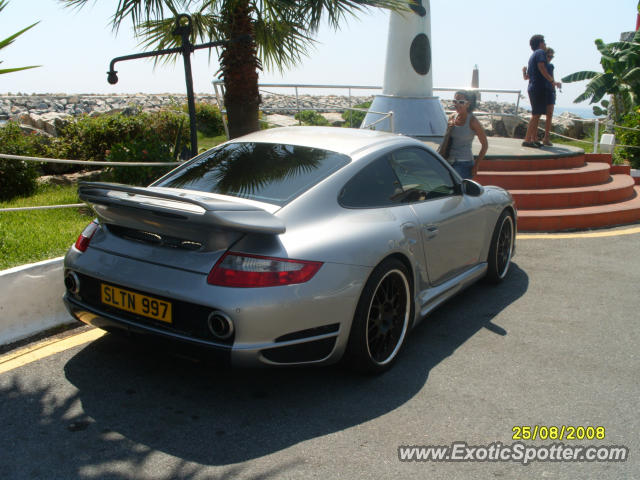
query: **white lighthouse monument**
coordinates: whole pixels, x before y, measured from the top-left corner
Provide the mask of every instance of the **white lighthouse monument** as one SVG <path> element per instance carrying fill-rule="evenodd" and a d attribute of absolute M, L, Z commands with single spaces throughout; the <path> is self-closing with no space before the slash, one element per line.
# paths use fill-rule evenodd
<path fill-rule="evenodd" d="M 431 49 L 430 8 L 429 0 L 414 0 L 410 12 L 391 12 L 390 16 L 383 90 L 381 95 L 376 95 L 360 128 L 371 128 L 376 130 L 391 131 L 391 121 L 379 113 L 373 112 L 393 112 L 393 131 L 414 137 L 437 140 L 444 135 L 447 125 L 447 118 L 438 97 L 433 96 Z"/>

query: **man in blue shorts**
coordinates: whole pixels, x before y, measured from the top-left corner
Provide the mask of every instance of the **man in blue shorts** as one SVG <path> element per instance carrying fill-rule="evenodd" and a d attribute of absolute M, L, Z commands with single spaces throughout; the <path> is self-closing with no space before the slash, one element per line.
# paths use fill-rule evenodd
<path fill-rule="evenodd" d="M 533 53 L 529 59 L 527 70 L 529 78 L 528 93 L 532 110 L 532 117 L 529 123 L 525 139 L 522 145 L 526 147 L 540 148 L 543 144 L 537 141 L 537 133 L 540 116 L 546 114 L 547 104 L 547 89 L 552 85 L 560 88 L 561 84 L 554 81 L 553 77 L 549 74 L 547 67 L 546 46 L 544 36 L 538 34 L 532 36 L 530 40 L 530 45 Z"/>

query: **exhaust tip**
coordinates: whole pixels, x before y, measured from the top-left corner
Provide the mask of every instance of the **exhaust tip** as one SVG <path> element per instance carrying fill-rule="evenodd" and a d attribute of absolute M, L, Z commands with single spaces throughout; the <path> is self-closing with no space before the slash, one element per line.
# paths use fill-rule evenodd
<path fill-rule="evenodd" d="M 234 332 L 234 328 L 233 323 L 229 316 L 224 313 L 220 311 L 213 311 L 208 318 L 208 326 L 211 333 L 217 338 L 222 340 L 226 340 L 232 336 Z"/>
<path fill-rule="evenodd" d="M 70 271 L 65 274 L 64 281 L 65 286 L 68 291 L 74 295 L 80 293 L 80 280 L 75 272 Z"/>

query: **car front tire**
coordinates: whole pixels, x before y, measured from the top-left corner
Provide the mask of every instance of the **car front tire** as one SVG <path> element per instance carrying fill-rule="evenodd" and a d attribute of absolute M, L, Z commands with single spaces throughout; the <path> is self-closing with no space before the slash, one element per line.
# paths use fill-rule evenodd
<path fill-rule="evenodd" d="M 487 281 L 494 284 L 500 283 L 507 275 L 511 261 L 512 254 L 515 235 L 515 227 L 512 215 L 506 209 L 500 216 L 494 229 L 488 259 Z"/>
<path fill-rule="evenodd" d="M 389 369 L 396 359 L 404 342 L 413 313 L 412 283 L 407 267 L 398 259 L 388 258 L 375 268 L 364 287 L 355 313 L 345 357 L 348 364 L 356 370 L 365 373 L 380 373 Z"/>

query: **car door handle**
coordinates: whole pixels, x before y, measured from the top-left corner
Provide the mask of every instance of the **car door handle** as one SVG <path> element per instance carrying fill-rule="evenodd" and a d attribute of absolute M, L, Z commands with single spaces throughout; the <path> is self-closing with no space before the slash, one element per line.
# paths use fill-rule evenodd
<path fill-rule="evenodd" d="M 423 229 L 426 235 L 426 238 L 429 239 L 433 238 L 438 235 L 439 231 L 438 227 L 437 227 L 433 225 L 424 225 Z"/>

